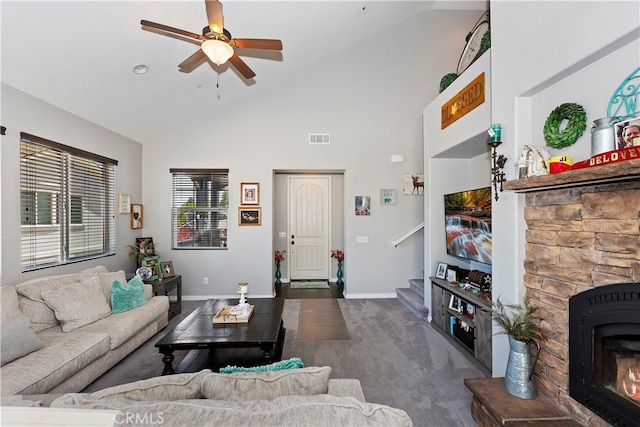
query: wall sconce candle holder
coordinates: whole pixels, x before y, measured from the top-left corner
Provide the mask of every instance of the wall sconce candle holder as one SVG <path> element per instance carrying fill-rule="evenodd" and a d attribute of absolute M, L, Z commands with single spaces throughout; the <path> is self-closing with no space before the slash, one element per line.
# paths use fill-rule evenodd
<path fill-rule="evenodd" d="M 494 191 L 496 202 L 499 198 L 498 191 L 503 192 L 503 182 L 506 180 L 505 177 L 504 169 L 507 159 L 503 154 L 498 155 L 496 149 L 502 144 L 501 137 L 501 124 L 492 124 L 488 132 L 490 136 L 490 139 L 488 143 L 492 150 L 492 165 L 491 172 Z"/>

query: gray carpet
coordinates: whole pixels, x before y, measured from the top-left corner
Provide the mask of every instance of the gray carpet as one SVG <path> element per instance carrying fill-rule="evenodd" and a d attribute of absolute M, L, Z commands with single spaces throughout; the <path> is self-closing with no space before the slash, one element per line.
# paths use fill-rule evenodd
<path fill-rule="evenodd" d="M 457 426 L 474 426 L 470 411 L 471 394 L 463 383 L 463 379 L 484 377 L 481 372 L 426 322 L 419 320 L 395 299 L 338 299 L 339 304 L 350 334 L 351 340 L 302 341 L 297 339 L 298 320 L 302 300 L 286 300 L 283 316 L 284 325 L 287 329 L 283 358 L 300 357 L 306 366 L 327 365 L 332 367 L 332 378 L 356 378 L 360 380 L 367 401 L 405 409 L 417 427 L 426 426 L 442 427 Z M 158 334 L 83 391 L 89 392 L 115 385 L 160 375 L 163 367 L 161 357 L 154 345 L 168 330 Z M 172 327 L 200 304 L 195 301 L 183 301 L 183 312 L 169 323 Z M 176 352 L 175 367 L 187 352 Z"/>

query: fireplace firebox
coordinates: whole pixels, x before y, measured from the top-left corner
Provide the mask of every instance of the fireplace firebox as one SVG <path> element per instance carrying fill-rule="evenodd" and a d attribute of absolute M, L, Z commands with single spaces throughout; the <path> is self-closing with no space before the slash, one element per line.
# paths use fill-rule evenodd
<path fill-rule="evenodd" d="M 586 291 L 569 298 L 569 386 L 570 396 L 613 425 L 618 426 L 640 426 L 640 283 L 606 285 Z"/>

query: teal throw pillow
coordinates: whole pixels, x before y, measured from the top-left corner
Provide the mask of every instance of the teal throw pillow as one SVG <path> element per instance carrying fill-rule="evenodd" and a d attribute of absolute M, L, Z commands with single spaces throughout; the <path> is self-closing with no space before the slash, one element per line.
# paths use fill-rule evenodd
<path fill-rule="evenodd" d="M 141 279 L 137 276 L 134 276 L 126 285 L 122 285 L 119 280 L 113 280 L 112 284 L 111 301 L 112 314 L 115 314 L 127 311 L 143 305 L 147 302 L 145 294 L 145 286 Z"/>
<path fill-rule="evenodd" d="M 279 371 L 289 369 L 303 368 L 304 364 L 300 358 L 291 358 L 291 359 L 280 361 L 269 365 L 265 365 L 256 367 L 248 368 L 233 366 L 229 366 L 222 368 L 220 368 L 219 373 L 228 374 L 238 372 L 251 372 L 256 373 L 270 371 Z"/>

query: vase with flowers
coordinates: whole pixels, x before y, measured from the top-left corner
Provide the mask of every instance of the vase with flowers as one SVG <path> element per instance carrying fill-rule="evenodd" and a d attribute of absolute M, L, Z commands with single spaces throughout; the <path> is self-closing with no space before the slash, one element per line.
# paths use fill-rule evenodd
<path fill-rule="evenodd" d="M 344 252 L 340 250 L 331 250 L 331 257 L 336 259 L 338 263 L 337 266 L 337 270 L 336 274 L 337 278 L 336 284 L 340 285 L 344 285 L 343 278 L 343 271 L 342 266 L 344 259 Z"/>
<path fill-rule="evenodd" d="M 280 266 L 281 262 L 285 260 L 285 251 L 280 251 L 276 250 L 275 252 L 274 250 L 274 259 L 276 267 L 275 278 L 275 285 L 280 286 L 282 282 L 281 281 L 281 273 Z"/>

